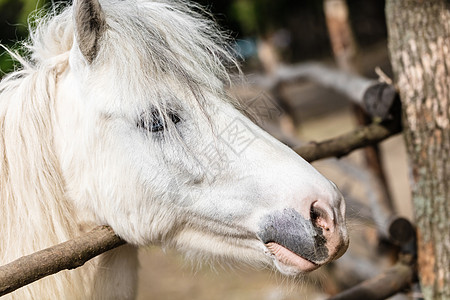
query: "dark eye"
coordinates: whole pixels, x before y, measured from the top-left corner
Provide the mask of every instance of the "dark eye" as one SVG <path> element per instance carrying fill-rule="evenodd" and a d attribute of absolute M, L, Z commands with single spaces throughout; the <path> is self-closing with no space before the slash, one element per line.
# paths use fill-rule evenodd
<path fill-rule="evenodd" d="M 138 127 L 146 130 L 152 132 L 158 132 L 162 131 L 166 128 L 168 120 L 164 119 L 162 115 L 155 111 L 150 114 L 142 115 L 138 123 Z M 176 124 L 181 121 L 180 120 L 179 116 L 175 113 L 169 112 L 168 114 L 167 112 L 167 117 L 175 124 Z"/>

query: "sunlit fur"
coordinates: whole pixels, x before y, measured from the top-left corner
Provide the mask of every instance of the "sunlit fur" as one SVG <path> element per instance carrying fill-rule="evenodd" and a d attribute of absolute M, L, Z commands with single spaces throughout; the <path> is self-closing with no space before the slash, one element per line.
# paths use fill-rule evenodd
<path fill-rule="evenodd" d="M 99 224 L 107 224 L 131 245 L 104 254 L 76 270 L 61 272 L 20 289 L 5 299 L 131 299 L 135 297 L 137 258 L 135 246 L 155 244 L 174 247 L 190 256 L 206 260 L 210 259 L 245 262 L 252 265 L 272 264 L 273 259 L 256 234 L 261 216 L 277 209 L 293 207 L 308 214 L 312 199 L 326 199 L 338 216 L 344 211 L 342 199 L 334 186 L 301 158 L 252 123 L 238 111 L 224 91 L 224 85 L 229 79 L 226 66 L 233 63 L 233 58 L 228 52 L 224 38 L 199 8 L 180 1 L 99 1 L 106 16 L 107 29 L 99 41 L 99 50 L 92 64 L 82 56 L 75 39 L 72 7 L 65 8 L 49 17 L 38 19 L 29 41 L 23 45 L 30 52 L 28 57 L 14 55 L 23 67 L 4 78 L 0 85 L 1 163 L 0 186 L 0 264 L 5 264 L 19 257 L 70 239 Z M 162 133 L 150 132 L 136 126 L 155 111 L 168 121 L 174 111 L 182 120 L 177 124 L 167 121 L 167 130 Z M 224 141 L 223 132 L 237 124 L 245 129 L 243 137 L 253 141 L 244 149 Z M 216 158 L 212 160 L 204 158 L 207 145 Z"/>

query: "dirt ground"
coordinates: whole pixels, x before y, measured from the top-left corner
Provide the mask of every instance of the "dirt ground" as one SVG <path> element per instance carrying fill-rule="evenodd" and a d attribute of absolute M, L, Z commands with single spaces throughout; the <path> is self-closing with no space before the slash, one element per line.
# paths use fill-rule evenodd
<path fill-rule="evenodd" d="M 139 275 L 139 286 L 138 299 L 197 299 L 202 300 L 237 299 L 242 300 L 325 299 L 328 292 L 336 290 L 336 286 L 327 270 L 317 270 L 310 276 L 300 279 L 287 279 L 271 270 L 253 270 L 237 266 L 233 268 L 217 266 L 193 266 L 172 250 L 164 251 L 157 247 L 141 250 L 140 255 L 141 267 Z M 345 99 L 311 84 L 289 86 L 286 91 L 301 122 L 296 134 L 303 141 L 314 140 L 318 141 L 344 133 L 356 127 L 351 107 Z M 402 136 L 398 135 L 382 143 L 383 163 L 398 213 L 411 219 L 412 214 L 408 184 L 407 161 Z M 375 272 L 374 266 L 383 268 L 389 264 L 387 259 L 381 258 L 371 246 L 376 238 L 374 225 L 354 217 L 358 215 L 359 211 L 350 211 L 348 224 L 351 235 L 351 248 L 339 261 L 338 268 L 356 257 L 360 267 L 359 271 L 369 276 Z M 334 159 L 320 161 L 314 164 L 321 172 L 336 183 L 346 197 L 365 202 L 370 195 L 370 182 L 364 182 L 355 170 L 361 169 L 362 159 L 361 152 L 357 151 L 339 161 Z M 345 267 L 342 267 L 341 277 L 347 276 Z M 253 91 L 257 97 L 258 92 Z"/>

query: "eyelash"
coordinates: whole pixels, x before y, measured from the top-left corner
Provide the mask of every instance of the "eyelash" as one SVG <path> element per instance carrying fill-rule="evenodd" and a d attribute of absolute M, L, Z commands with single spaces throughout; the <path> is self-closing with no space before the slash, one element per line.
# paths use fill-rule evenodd
<path fill-rule="evenodd" d="M 163 120 L 163 118 L 160 113 L 156 112 L 152 112 L 150 117 L 146 116 L 148 115 L 141 116 L 140 120 L 139 120 L 137 125 L 138 127 L 150 132 L 161 132 L 166 129 L 167 125 L 167 120 Z M 169 112 L 167 115 L 173 123 L 174 124 L 176 124 L 181 121 L 180 117 L 177 114 Z"/>

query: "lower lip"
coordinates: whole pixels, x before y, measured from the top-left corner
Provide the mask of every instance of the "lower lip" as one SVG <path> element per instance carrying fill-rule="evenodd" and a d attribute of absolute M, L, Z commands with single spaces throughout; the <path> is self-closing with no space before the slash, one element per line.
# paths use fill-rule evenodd
<path fill-rule="evenodd" d="M 296 254 L 284 247 L 274 242 L 270 242 L 265 245 L 269 250 L 275 257 L 278 262 L 286 266 L 297 269 L 300 272 L 309 272 L 316 269 L 320 266 Z"/>

